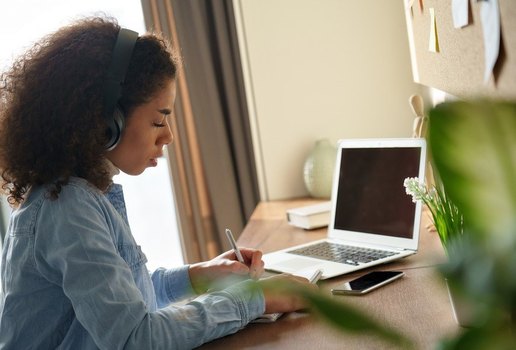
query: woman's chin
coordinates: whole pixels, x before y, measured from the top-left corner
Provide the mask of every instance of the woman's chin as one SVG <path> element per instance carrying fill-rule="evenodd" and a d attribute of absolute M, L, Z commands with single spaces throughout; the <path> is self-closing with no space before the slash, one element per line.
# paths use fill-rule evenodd
<path fill-rule="evenodd" d="M 123 172 L 128 175 L 133 176 L 137 176 L 141 174 L 145 171 L 147 167 L 143 167 L 145 168 L 131 169 L 119 169 Z"/>

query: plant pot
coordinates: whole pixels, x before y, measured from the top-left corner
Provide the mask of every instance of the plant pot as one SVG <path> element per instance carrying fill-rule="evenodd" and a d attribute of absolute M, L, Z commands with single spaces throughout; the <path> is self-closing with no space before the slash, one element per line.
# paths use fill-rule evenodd
<path fill-rule="evenodd" d="M 474 306 L 467 300 L 466 300 L 451 289 L 447 281 L 446 282 L 447 288 L 450 301 L 452 307 L 453 315 L 455 320 L 459 326 L 468 328 L 474 326 Z"/>

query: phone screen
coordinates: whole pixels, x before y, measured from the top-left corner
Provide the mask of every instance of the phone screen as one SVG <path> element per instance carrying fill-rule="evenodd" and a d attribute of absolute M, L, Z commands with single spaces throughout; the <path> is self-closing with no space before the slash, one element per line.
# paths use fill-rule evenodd
<path fill-rule="evenodd" d="M 337 288 L 332 289 L 333 294 L 363 294 L 375 289 L 379 287 L 395 280 L 403 276 L 405 272 L 397 271 L 373 271 L 355 279 L 345 283 Z"/>

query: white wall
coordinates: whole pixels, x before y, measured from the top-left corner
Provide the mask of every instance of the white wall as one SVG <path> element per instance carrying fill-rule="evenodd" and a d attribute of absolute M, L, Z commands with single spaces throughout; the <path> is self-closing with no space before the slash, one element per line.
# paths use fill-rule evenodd
<path fill-rule="evenodd" d="M 253 134 L 253 142 L 256 154 L 262 201 L 305 196 L 302 171 L 304 161 L 315 140 L 328 137 L 333 143 L 342 138 L 375 137 L 410 137 L 413 117 L 408 102 L 409 95 L 422 90 L 420 86 L 412 82 L 411 68 L 403 1 L 348 0 L 234 0 Z"/>

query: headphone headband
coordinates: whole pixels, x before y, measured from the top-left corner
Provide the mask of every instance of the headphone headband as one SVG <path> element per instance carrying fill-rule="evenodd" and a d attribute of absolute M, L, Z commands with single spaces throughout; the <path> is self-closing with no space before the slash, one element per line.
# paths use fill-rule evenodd
<path fill-rule="evenodd" d="M 108 126 L 109 140 L 105 147 L 109 150 L 113 149 L 117 144 L 120 138 L 123 126 L 123 120 L 119 121 L 115 120 L 117 112 L 117 106 L 122 94 L 122 88 L 135 44 L 138 37 L 138 33 L 128 29 L 120 28 L 113 50 L 111 62 L 106 75 L 106 79 L 104 83 L 104 116 Z"/>

